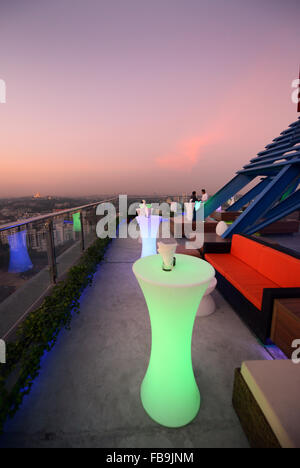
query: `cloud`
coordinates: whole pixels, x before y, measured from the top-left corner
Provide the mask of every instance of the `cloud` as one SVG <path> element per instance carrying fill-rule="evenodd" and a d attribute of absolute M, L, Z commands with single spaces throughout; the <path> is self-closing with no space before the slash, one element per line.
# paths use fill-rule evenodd
<path fill-rule="evenodd" d="M 197 163 L 203 153 L 204 148 L 208 145 L 213 142 L 214 138 L 212 134 L 209 134 L 201 136 L 197 136 L 177 142 L 175 146 L 174 150 L 161 156 L 156 158 L 156 164 L 161 168 L 169 169 L 176 171 L 189 170 L 193 168 Z"/>

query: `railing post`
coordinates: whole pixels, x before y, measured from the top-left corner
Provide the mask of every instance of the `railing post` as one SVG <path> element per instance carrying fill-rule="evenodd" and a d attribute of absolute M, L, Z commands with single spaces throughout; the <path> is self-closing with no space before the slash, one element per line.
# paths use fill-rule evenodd
<path fill-rule="evenodd" d="M 51 220 L 47 222 L 46 221 L 45 225 L 47 237 L 47 246 L 48 262 L 50 279 L 51 283 L 55 284 L 56 283 L 57 275 L 57 268 L 55 251 L 55 247 L 53 231 L 53 221 Z"/>
<path fill-rule="evenodd" d="M 80 212 L 80 218 L 81 234 L 81 250 L 84 251 L 85 249 L 84 231 L 83 220 L 83 215 L 81 210 Z"/>

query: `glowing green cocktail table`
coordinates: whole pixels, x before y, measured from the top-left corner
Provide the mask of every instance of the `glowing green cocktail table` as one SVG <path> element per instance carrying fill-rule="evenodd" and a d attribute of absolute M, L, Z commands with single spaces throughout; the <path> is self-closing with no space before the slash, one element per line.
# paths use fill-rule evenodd
<path fill-rule="evenodd" d="M 152 342 L 150 359 L 148 368 L 141 386 L 141 398 L 144 408 L 151 418 L 163 425 L 169 427 L 179 427 L 188 423 L 197 415 L 200 405 L 200 394 L 195 379 L 192 365 L 191 348 L 193 326 L 197 311 L 203 295 L 215 274 L 213 267 L 203 260 L 187 255 L 177 255 L 176 256 L 176 266 L 171 272 L 162 271 L 162 259 L 160 255 L 156 255 L 144 257 L 135 262 L 133 266 L 133 271 L 143 291 L 149 312 L 152 332 Z"/>

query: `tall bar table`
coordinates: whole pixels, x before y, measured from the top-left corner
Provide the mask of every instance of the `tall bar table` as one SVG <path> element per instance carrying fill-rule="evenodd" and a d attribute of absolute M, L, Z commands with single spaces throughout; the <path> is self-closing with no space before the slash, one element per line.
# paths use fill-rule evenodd
<path fill-rule="evenodd" d="M 156 244 L 157 236 L 160 223 L 162 221 L 162 217 L 157 215 L 152 215 L 148 217 L 143 215 L 141 216 L 137 216 L 136 219 L 140 227 L 141 236 L 142 242 L 142 250 L 141 257 L 145 257 L 151 255 L 157 254 L 157 249 Z"/>
<path fill-rule="evenodd" d="M 195 204 L 194 202 L 189 202 L 184 204 L 185 209 L 185 213 L 187 220 L 191 222 L 193 220 L 193 216 L 194 212 Z"/>
<path fill-rule="evenodd" d="M 178 427 L 188 424 L 197 415 L 200 405 L 200 393 L 195 380 L 192 364 L 191 347 L 193 326 L 198 307 L 205 292 L 215 274 L 214 268 L 205 261 L 191 256 L 176 254 L 176 267 L 171 272 L 162 271 L 162 260 L 160 255 L 147 256 L 136 261 L 133 266 L 133 271 L 143 292 L 148 308 L 151 322 L 152 338 L 151 352 L 148 368 L 141 386 L 141 399 L 144 408 L 151 418 L 162 425 L 169 427 Z"/>

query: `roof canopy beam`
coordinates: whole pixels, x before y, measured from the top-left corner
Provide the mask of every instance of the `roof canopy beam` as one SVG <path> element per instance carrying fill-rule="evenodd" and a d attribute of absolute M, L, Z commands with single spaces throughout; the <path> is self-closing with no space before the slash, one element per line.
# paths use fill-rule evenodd
<path fill-rule="evenodd" d="M 227 209 L 227 211 L 238 211 L 242 208 L 249 202 L 250 202 L 255 199 L 258 194 L 268 185 L 271 179 L 268 177 L 264 179 L 253 188 L 250 190 L 243 196 Z"/>
<path fill-rule="evenodd" d="M 250 235 L 279 220 L 284 216 L 286 216 L 300 208 L 300 191 L 298 191 L 289 196 L 286 200 L 282 202 L 274 208 L 269 211 L 268 216 L 261 223 L 251 226 L 245 233 Z"/>
<path fill-rule="evenodd" d="M 274 179 L 272 179 L 269 183 L 249 206 L 235 221 L 227 230 L 223 235 L 224 238 L 230 237 L 234 234 L 244 232 L 254 224 L 258 220 L 262 218 L 263 216 L 270 208 L 285 192 L 287 186 L 288 186 L 299 177 L 299 168 L 292 165 L 284 166 Z"/>
<path fill-rule="evenodd" d="M 228 183 L 214 195 L 208 199 L 204 206 L 204 218 L 208 217 L 212 213 L 244 187 L 255 177 L 251 175 L 245 175 L 241 174 L 236 176 Z"/>

